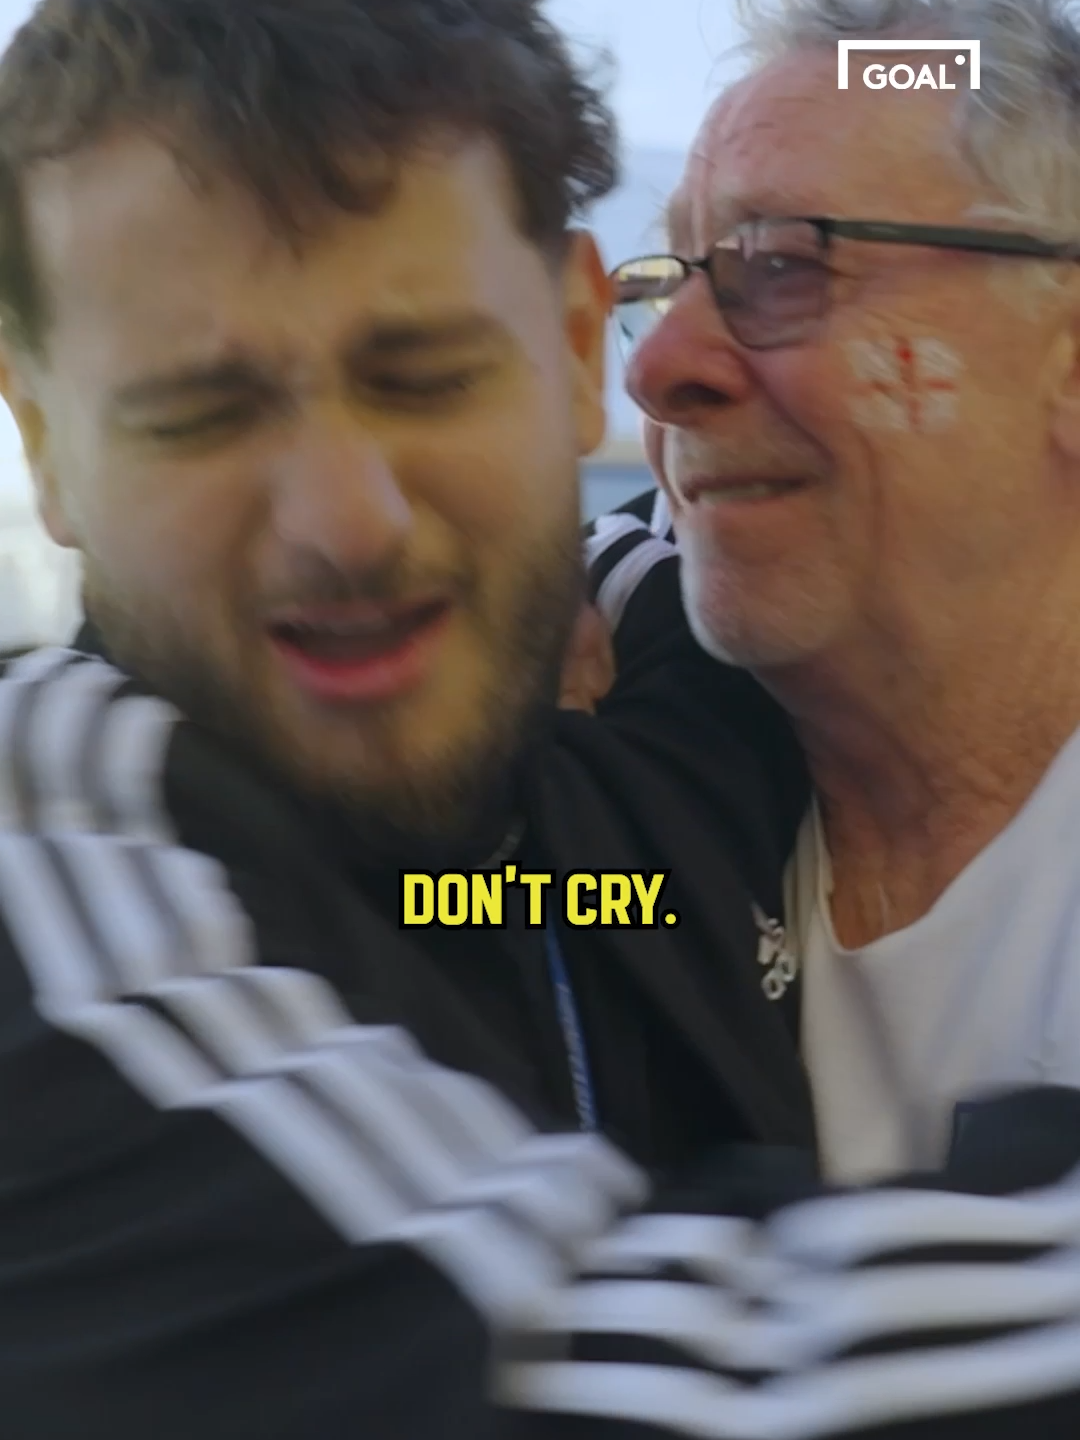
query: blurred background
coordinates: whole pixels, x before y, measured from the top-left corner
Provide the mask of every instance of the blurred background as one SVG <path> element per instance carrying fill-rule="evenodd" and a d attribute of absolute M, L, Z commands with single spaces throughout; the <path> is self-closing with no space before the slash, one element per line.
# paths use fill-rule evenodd
<path fill-rule="evenodd" d="M 653 248 L 659 239 L 658 220 L 667 197 L 678 181 L 684 155 L 708 102 L 737 69 L 731 49 L 737 42 L 732 0 L 547 0 L 547 10 L 588 62 L 605 64 L 623 137 L 624 184 L 592 216 L 609 264 Z M 68 639 L 77 609 L 78 575 L 70 556 L 49 544 L 34 516 L 18 434 L 5 408 L 0 403 L 0 651 Z M 583 509 L 589 518 L 641 492 L 652 483 L 641 453 L 638 417 L 621 391 L 621 363 L 613 346 L 610 356 L 611 425 L 607 446 L 583 468 Z M 32 10 L 31 0 L 0 0 L 0 49 Z"/>

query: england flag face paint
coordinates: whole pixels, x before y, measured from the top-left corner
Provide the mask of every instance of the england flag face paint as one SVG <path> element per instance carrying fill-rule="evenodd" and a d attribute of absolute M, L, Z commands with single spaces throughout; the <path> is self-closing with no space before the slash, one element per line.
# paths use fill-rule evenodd
<path fill-rule="evenodd" d="M 849 341 L 846 350 L 855 388 L 848 404 L 851 416 L 860 429 L 921 434 L 939 433 L 952 427 L 959 413 L 958 381 L 965 368 L 962 358 L 949 346 L 935 337 L 896 337 L 878 340 Z"/>

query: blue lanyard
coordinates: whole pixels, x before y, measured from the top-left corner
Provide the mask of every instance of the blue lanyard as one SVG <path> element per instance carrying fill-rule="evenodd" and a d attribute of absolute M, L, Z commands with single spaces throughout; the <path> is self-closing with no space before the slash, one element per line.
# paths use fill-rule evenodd
<path fill-rule="evenodd" d="M 574 1096 L 580 1127 L 583 1131 L 592 1132 L 599 1130 L 598 1115 L 583 1029 L 558 936 L 553 927 L 545 929 L 545 945 L 549 971 L 554 991 L 558 1015 L 568 1059 Z"/>

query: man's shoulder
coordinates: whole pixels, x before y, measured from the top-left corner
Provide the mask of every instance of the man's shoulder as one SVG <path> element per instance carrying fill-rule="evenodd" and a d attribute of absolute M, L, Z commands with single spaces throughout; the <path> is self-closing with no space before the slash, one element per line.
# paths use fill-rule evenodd
<path fill-rule="evenodd" d="M 118 821 L 114 813 L 91 814 L 94 798 L 111 784 L 122 789 L 124 774 L 138 770 L 143 784 L 151 785 L 160 773 L 173 728 L 181 719 L 178 711 L 167 702 L 148 693 L 129 676 L 99 656 L 73 647 L 52 645 L 7 657 L 0 673 L 0 690 L 7 698 L 0 710 L 0 761 L 8 778 L 3 826 L 38 831 L 83 824 L 107 828 Z M 124 732 L 113 750 L 110 744 L 118 727 Z"/>
<path fill-rule="evenodd" d="M 172 703 L 96 653 L 66 647 L 38 649 L 10 660 L 0 675 L 0 842 L 7 848 L 0 876 L 0 913 L 11 931 L 34 908 L 33 934 L 40 932 L 51 892 L 58 891 L 53 917 L 67 912 L 59 903 L 78 891 L 112 895 L 114 913 L 136 916 L 146 904 L 168 907 L 172 873 L 198 856 L 204 905 L 237 889 L 256 931 L 257 949 L 274 951 L 282 908 L 295 889 L 286 883 L 312 848 L 286 795 L 223 742 L 190 721 Z M 156 872 L 167 865 L 170 881 L 149 872 L 142 859 Z M 26 870 L 34 879 L 22 886 L 13 877 Z"/>
<path fill-rule="evenodd" d="M 0 707 L 0 774 L 8 777 L 5 811 L 0 811 L 0 826 L 36 833 L 79 831 L 100 836 L 143 838 L 148 833 L 172 843 L 186 843 L 189 817 L 203 809 L 221 822 L 242 825 L 248 811 L 257 812 L 258 823 L 247 826 L 254 840 L 263 830 L 269 807 L 280 811 L 284 824 L 296 823 L 288 791 L 240 749 L 188 718 L 176 704 L 96 650 L 76 644 L 41 648 L 8 657 L 0 672 L 0 693 L 8 697 Z M 213 854 L 213 844 L 195 846 Z"/>

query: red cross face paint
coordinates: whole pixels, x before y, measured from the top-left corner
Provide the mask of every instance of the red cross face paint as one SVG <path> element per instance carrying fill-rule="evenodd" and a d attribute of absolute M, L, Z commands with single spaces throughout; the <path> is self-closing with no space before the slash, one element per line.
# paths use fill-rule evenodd
<path fill-rule="evenodd" d="M 922 434 L 940 433 L 952 427 L 959 410 L 958 380 L 965 368 L 962 358 L 944 342 L 933 337 L 849 341 L 846 349 L 856 387 L 850 401 L 851 417 L 862 430 L 885 430 Z"/>

